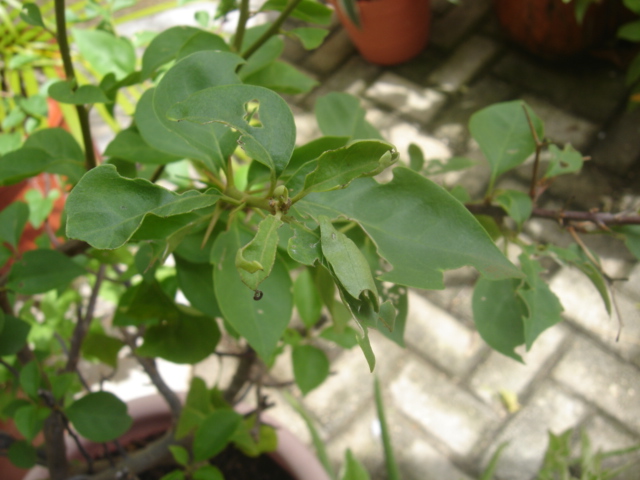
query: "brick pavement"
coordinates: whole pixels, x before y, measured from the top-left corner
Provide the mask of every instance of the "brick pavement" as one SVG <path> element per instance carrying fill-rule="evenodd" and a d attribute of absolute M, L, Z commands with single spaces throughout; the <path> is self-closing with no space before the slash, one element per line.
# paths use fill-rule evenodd
<path fill-rule="evenodd" d="M 590 435 L 595 448 L 620 448 L 640 441 L 640 268 L 619 241 L 588 240 L 612 274 L 632 279 L 616 291 L 617 304 L 626 323 L 620 341 L 616 342 L 617 320 L 609 318 L 595 289 L 583 275 L 566 267 L 548 271 L 552 287 L 565 306 L 565 322 L 545 332 L 525 356 L 525 366 L 490 350 L 473 329 L 470 304 L 474 274 L 469 268 L 447 273 L 445 291 L 411 292 L 406 351 L 374 335 L 374 345 L 402 478 L 421 480 L 476 479 L 501 441 L 509 441 L 496 473 L 500 480 L 529 480 L 534 477 L 547 444 L 547 430 L 559 433 L 570 427 L 584 428 Z M 366 63 L 358 56 L 338 25 L 323 47 L 307 56 L 291 47 L 287 50 L 290 60 L 321 81 L 313 93 L 291 100 L 298 112 L 310 112 L 317 97 L 331 91 L 345 91 L 360 96 L 369 109 L 367 118 L 406 156 L 406 147 L 411 141 L 422 146 L 428 159 L 464 155 L 482 161 L 477 145 L 470 139 L 466 125 L 471 114 L 492 103 L 517 98 L 525 99 L 545 122 L 547 135 L 556 142 L 569 142 L 594 159 L 581 177 L 567 176 L 550 191 L 549 205 L 562 206 L 569 197 L 577 208 L 592 208 L 608 204 L 639 207 L 637 170 L 640 165 L 640 113 L 624 113 L 625 97 L 624 72 L 592 58 L 581 63 L 553 64 L 535 59 L 509 44 L 501 35 L 488 0 L 465 0 L 459 8 L 436 0 L 430 45 L 417 59 L 401 66 L 383 68 Z M 331 367 L 337 373 L 303 400 L 317 422 L 334 464 L 340 465 L 345 448 L 351 448 L 372 472 L 374 478 L 385 478 L 372 393 L 372 378 L 359 350 L 343 352 Z M 439 180 L 445 183 L 460 182 L 474 194 L 484 191 L 489 172 L 481 166 L 466 174 L 452 174 Z M 527 232 L 531 237 L 567 244 L 572 240 L 552 222 L 535 221 Z M 520 409 L 510 412 L 501 400 L 500 391 L 516 395 Z M 305 438 L 309 438 L 301 422 L 290 420 L 290 413 L 275 411 Z M 528 167 L 505 181 L 526 188 Z M 274 371 L 285 379 L 291 372 L 284 366 Z M 629 480 L 638 478 L 634 469 L 618 478 Z M 300 122 L 315 122 L 310 115 L 300 115 Z"/>
<path fill-rule="evenodd" d="M 412 292 L 405 350 L 372 332 L 372 344 L 378 360 L 377 374 L 382 382 L 391 434 L 404 480 L 469 480 L 477 478 L 500 443 L 509 441 L 496 473 L 499 480 L 532 480 L 546 447 L 548 429 L 558 434 L 569 427 L 584 427 L 596 448 L 617 448 L 640 442 L 640 268 L 617 240 L 586 239 L 614 276 L 631 278 L 617 290 L 617 303 L 626 323 L 620 341 L 616 342 L 617 322 L 607 316 L 599 296 L 587 279 L 571 269 L 555 268 L 548 272 L 552 287 L 565 306 L 565 322 L 544 333 L 525 357 L 525 366 L 489 350 L 474 330 L 471 312 L 472 285 L 477 275 L 469 268 L 445 273 L 447 287 L 444 291 Z M 310 94 L 289 99 L 297 118 L 300 142 L 319 134 L 311 111 L 317 97 L 333 90 L 357 94 L 369 108 L 367 118 L 405 155 L 410 142 L 420 144 L 428 159 L 464 155 L 480 162 L 479 166 L 466 173 L 451 173 L 437 180 L 446 184 L 461 183 L 474 195 L 484 191 L 489 176 L 478 147 L 470 138 L 466 125 L 472 113 L 495 102 L 523 97 L 545 122 L 548 137 L 559 142 L 567 141 L 594 158 L 580 177 L 566 175 L 550 189 L 549 206 L 561 207 L 570 198 L 575 207 L 590 208 L 605 205 L 639 208 L 640 113 L 625 113 L 624 73 L 607 64 L 592 60 L 576 64 L 550 64 L 530 57 L 505 41 L 492 14 L 490 0 L 462 0 L 459 8 L 443 0 L 432 0 L 434 14 L 430 45 L 416 60 L 385 69 L 362 61 L 337 23 L 326 43 L 311 55 L 289 42 L 285 51 L 286 58 L 319 80 L 320 85 Z M 372 378 L 360 350 L 331 351 L 333 374 L 323 386 L 303 399 L 327 445 L 332 461 L 339 466 L 348 447 L 366 464 L 375 479 L 386 479 L 373 400 Z M 272 393 L 278 404 L 272 414 L 307 442 L 310 437 L 303 423 L 277 392 Z M 531 221 L 527 233 L 530 237 L 566 244 L 572 240 L 551 222 Z M 194 372 L 212 381 L 228 378 L 233 366 L 213 360 L 197 366 Z M 282 381 L 293 378 L 289 361 L 281 357 L 273 371 Z M 525 186 L 530 171 L 525 167 L 505 182 Z M 518 408 L 507 410 L 500 392 L 517 396 Z M 183 388 L 184 372 L 170 375 Z M 639 478 L 634 470 L 618 478 L 630 480 Z"/>

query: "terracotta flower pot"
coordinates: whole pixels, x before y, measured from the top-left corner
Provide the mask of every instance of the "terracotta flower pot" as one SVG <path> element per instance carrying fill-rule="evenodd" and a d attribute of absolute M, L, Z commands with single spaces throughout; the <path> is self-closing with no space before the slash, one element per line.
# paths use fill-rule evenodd
<path fill-rule="evenodd" d="M 532 53 L 549 58 L 567 57 L 583 52 L 600 45 L 608 39 L 613 38 L 618 27 L 628 19 L 628 12 L 624 7 L 621 0 L 604 0 L 597 4 L 590 5 L 581 24 L 577 22 L 575 12 L 575 2 L 566 4 L 560 0 L 494 0 L 494 6 L 500 23 L 510 38 Z"/>
<path fill-rule="evenodd" d="M 330 480 L 324 469 L 314 454 L 291 433 L 266 416 L 265 420 L 270 424 L 276 426 L 278 435 L 278 448 L 270 456 L 294 477 L 299 480 Z M 169 409 L 163 398 L 158 395 L 152 395 L 128 402 L 128 413 L 134 420 L 133 425 L 127 433 L 119 439 L 122 445 L 164 432 L 171 424 L 171 417 Z M 47 469 L 40 467 L 34 467 L 22 480 L 42 480 L 48 478 Z M 67 439 L 67 450 L 70 459 L 83 459 L 74 443 Z M 103 451 L 102 445 L 93 444 L 88 441 L 83 445 L 90 455 L 100 455 Z M 243 412 L 242 407 L 238 411 Z"/>
<path fill-rule="evenodd" d="M 362 56 L 370 62 L 382 65 L 392 65 L 405 62 L 417 56 L 426 46 L 428 42 L 431 13 L 429 0 L 369 0 L 357 2 L 360 11 L 361 27 L 355 26 L 340 9 L 336 8 L 340 20 L 347 31 L 352 41 Z M 337 1 L 331 0 L 335 8 Z"/>

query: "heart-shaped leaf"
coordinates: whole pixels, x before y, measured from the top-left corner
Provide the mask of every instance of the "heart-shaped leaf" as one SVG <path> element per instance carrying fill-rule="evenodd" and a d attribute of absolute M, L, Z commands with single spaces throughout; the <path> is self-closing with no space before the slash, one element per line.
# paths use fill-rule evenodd
<path fill-rule="evenodd" d="M 80 435 L 94 442 L 101 443 L 114 440 L 125 433 L 132 424 L 132 418 L 128 415 L 126 404 L 112 393 L 101 391 L 87 394 L 74 402 L 64 410 L 66 415 Z"/>
<path fill-rule="evenodd" d="M 84 104 L 105 103 L 111 102 L 102 89 L 94 85 L 84 85 L 80 86 L 76 89 L 72 89 L 73 81 L 60 81 L 50 85 L 48 92 L 53 99 L 61 103 L 80 105 Z"/>

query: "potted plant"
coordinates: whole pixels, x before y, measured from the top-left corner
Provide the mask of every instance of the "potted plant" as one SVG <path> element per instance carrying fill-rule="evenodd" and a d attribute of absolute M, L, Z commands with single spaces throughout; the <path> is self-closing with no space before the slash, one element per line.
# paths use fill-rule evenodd
<path fill-rule="evenodd" d="M 622 0 L 596 0 L 572 2 L 571 0 L 532 0 L 523 2 L 507 0 L 494 0 L 494 6 L 499 22 L 509 37 L 532 53 L 550 58 L 560 58 L 578 54 L 602 45 L 606 41 L 613 38 L 618 28 L 630 18 L 629 12 L 625 7 Z"/>
<path fill-rule="evenodd" d="M 373 63 L 383 65 L 392 65 L 405 62 L 415 57 L 426 47 L 429 38 L 431 13 L 429 0 L 331 0 L 340 20 L 360 54 L 367 60 Z"/>
<path fill-rule="evenodd" d="M 544 174 L 539 173 L 544 142 L 542 122 L 520 101 L 492 106 L 473 115 L 469 129 L 488 159 L 492 177 L 486 196 L 473 203 L 458 188 L 451 193 L 426 178 L 456 166 L 425 162 L 413 148 L 409 168 L 400 165 L 398 152 L 374 131 L 357 99 L 337 92 L 318 99 L 316 114 L 322 137 L 297 147 L 293 113 L 277 91 L 291 93 L 309 89 L 313 82 L 279 59 L 282 23 L 290 15 L 320 24 L 329 22 L 331 11 L 313 0 L 267 1 L 261 9 L 277 11 L 274 22 L 248 29 L 249 1 L 240 1 L 238 30 L 228 40 L 200 27 L 171 27 L 152 38 L 138 63 L 132 43 L 103 28 L 72 32 L 74 44 L 99 74 L 96 83 L 83 83 L 76 77 L 67 35 L 63 0 L 56 0 L 56 35 L 67 79 L 50 86 L 49 96 L 76 109 L 80 136 L 55 128 L 39 130 L 29 137 L 31 142 L 0 156 L 0 185 L 11 185 L 44 172 L 55 174 L 69 189 L 59 243 L 41 236 L 35 249 L 16 257 L 10 271 L 0 277 L 0 362 L 2 415 L 13 419 L 24 440 L 3 435 L 2 453 L 20 467 L 42 464 L 52 480 L 63 480 L 76 475 L 96 479 L 143 472 L 168 458 L 173 460 L 163 479 L 220 479 L 220 472 L 208 461 L 231 444 L 250 456 L 274 449 L 277 433 L 261 415 L 268 406 L 263 378 L 280 354 L 290 354 L 295 385 L 302 395 L 318 388 L 329 374 L 329 359 L 318 343 L 321 339 L 345 348 L 360 348 L 372 371 L 377 361 L 368 336 L 373 328 L 402 346 L 407 310 L 407 288 L 443 288 L 442 271 L 470 264 L 482 274 L 473 300 L 477 329 L 491 347 L 517 360 L 516 346 L 531 346 L 542 331 L 560 321 L 561 306 L 540 275 L 542 259 L 547 257 L 582 268 L 597 286 L 607 307 L 611 308 L 605 276 L 593 255 L 578 242 L 576 249 L 531 245 L 517 238 L 524 222 L 531 216 L 559 219 L 579 238 L 574 222 L 623 236 L 634 249 L 638 217 L 587 212 L 549 211 L 536 207 L 538 198 L 555 176 L 577 172 L 583 157 L 570 148 L 549 147 L 552 158 Z M 170 413 L 168 428 L 156 438 L 147 438 L 138 452 L 118 457 L 112 453 L 128 435 L 132 410 L 115 394 L 87 381 L 79 367 L 93 361 L 117 369 L 125 352 L 134 358 L 159 392 Z M 122 88 L 132 86 L 142 89 L 130 122 L 105 148 L 101 164 L 95 159 L 86 106 L 113 106 Z M 195 377 L 184 397 L 169 387 L 156 366 L 159 359 L 179 364 L 196 364 L 212 355 L 235 357 L 238 365 L 230 384 L 210 386 Z M 533 153 L 535 157 L 530 193 L 495 188 L 499 177 L 522 164 Z M 13 209 L 0 212 L 1 240 L 19 239 L 25 224 Z M 485 228 L 519 246 L 518 267 L 505 257 Z M 249 385 L 255 385 L 257 401 L 249 415 L 232 409 Z M 321 41 L 323 33 L 311 27 L 289 32 L 311 47 Z M 68 461 L 65 438 L 77 447 L 84 462 Z M 81 436 L 102 446 L 103 458 L 93 458 Z M 374 177 L 390 168 L 394 178 L 385 184 Z M 29 3 L 26 8 L 37 18 L 38 6 Z M 113 302 L 102 305 L 102 293 Z"/>

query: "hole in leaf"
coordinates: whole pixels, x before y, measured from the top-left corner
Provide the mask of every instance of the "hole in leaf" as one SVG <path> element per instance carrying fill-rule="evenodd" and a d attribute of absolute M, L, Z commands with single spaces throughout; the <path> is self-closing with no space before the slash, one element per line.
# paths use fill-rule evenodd
<path fill-rule="evenodd" d="M 253 127 L 262 129 L 263 125 L 260 119 L 259 113 L 260 103 L 258 99 L 254 99 L 244 104 L 245 114 L 243 118 L 247 123 Z"/>

